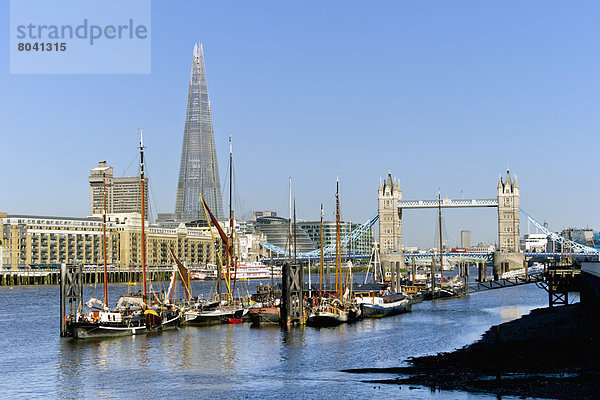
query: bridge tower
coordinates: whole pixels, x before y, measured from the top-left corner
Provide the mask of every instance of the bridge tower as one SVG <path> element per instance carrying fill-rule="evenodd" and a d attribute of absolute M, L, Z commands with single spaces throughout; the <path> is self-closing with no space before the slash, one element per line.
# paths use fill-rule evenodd
<path fill-rule="evenodd" d="M 510 269 L 523 268 L 524 256 L 520 248 L 520 193 L 516 175 L 513 182 L 510 175 L 510 171 L 507 169 L 506 177 L 503 181 L 500 175 L 497 188 L 498 214 L 498 250 L 494 256 L 494 274 L 502 274 Z"/>
<path fill-rule="evenodd" d="M 504 182 L 500 176 L 497 187 L 498 203 L 498 219 L 499 245 L 498 250 L 505 252 L 520 252 L 519 208 L 520 198 L 519 187 L 516 176 L 512 182 L 509 170 L 507 169 L 506 178 Z"/>
<path fill-rule="evenodd" d="M 378 191 L 379 234 L 380 253 L 381 263 L 384 270 L 388 272 L 398 271 L 404 265 L 404 258 L 402 245 L 401 241 L 402 237 L 401 220 L 402 216 L 402 210 L 398 208 L 398 203 L 402 198 L 402 192 L 398 180 L 393 178 L 390 170 L 385 182 L 380 181 Z"/>

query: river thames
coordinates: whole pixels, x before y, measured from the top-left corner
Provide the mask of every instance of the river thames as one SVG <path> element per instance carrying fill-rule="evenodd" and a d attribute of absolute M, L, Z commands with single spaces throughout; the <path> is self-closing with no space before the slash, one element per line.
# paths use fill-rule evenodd
<path fill-rule="evenodd" d="M 409 357 L 449 351 L 474 342 L 492 325 L 518 318 L 532 309 L 547 306 L 547 293 L 532 284 L 523 286 L 483 292 L 457 299 L 429 301 L 414 305 L 411 313 L 332 328 L 294 328 L 285 333 L 277 327 L 251 328 L 249 323 L 204 327 L 184 327 L 161 334 L 88 341 L 59 338 L 59 286 L 30 286 L 0 287 L 0 345 L 2 349 L 0 391 L 3 398 L 71 398 L 75 399 L 176 398 L 329 398 L 496 399 L 493 395 L 446 391 L 436 392 L 428 388 L 365 383 L 361 380 L 388 378 L 388 375 L 358 375 L 339 372 L 351 368 L 400 366 Z M 108 286 L 112 304 L 132 286 L 114 284 Z M 194 293 L 208 293 L 213 284 L 209 282 L 193 282 Z M 94 293 L 102 297 L 102 287 L 85 286 L 84 300 Z M 253 281 L 247 291 L 253 292 L 257 284 Z"/>

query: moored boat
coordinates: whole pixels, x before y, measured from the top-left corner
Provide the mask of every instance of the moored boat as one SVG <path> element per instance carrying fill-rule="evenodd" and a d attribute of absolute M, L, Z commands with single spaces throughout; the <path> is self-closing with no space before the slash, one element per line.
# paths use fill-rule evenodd
<path fill-rule="evenodd" d="M 181 315 L 179 308 L 170 303 L 170 299 L 168 295 L 163 298 L 154 297 L 151 301 L 146 291 L 146 246 L 144 200 L 145 187 L 144 168 L 144 151 L 142 130 L 140 127 L 140 181 L 141 205 L 142 291 L 139 295 L 127 295 L 121 297 L 115 309 L 110 310 L 108 305 L 106 236 L 106 222 L 107 218 L 106 195 L 106 185 L 104 181 L 103 238 L 104 260 L 104 302 L 92 297 L 85 305 L 89 311 L 85 313 L 81 310 L 64 318 L 65 336 L 79 339 L 113 337 L 120 336 L 130 336 L 152 332 L 160 332 L 170 329 L 175 329 L 180 325 Z M 172 283 L 176 275 L 174 270 Z"/>
<path fill-rule="evenodd" d="M 412 303 L 411 299 L 406 295 L 393 293 L 391 294 L 380 296 L 362 297 L 357 297 L 356 301 L 360 306 L 363 318 L 376 318 L 389 316 L 411 311 Z"/>
<path fill-rule="evenodd" d="M 322 275 L 323 273 L 323 247 L 321 241 L 321 258 L 320 277 L 319 296 L 316 304 L 307 319 L 306 324 L 315 327 L 330 327 L 353 322 L 361 318 L 361 311 L 354 301 L 352 292 L 353 286 L 353 278 L 351 270 L 351 262 L 348 263 L 348 270 L 345 283 L 342 275 L 341 256 L 341 239 L 340 216 L 339 185 L 339 180 L 336 185 L 336 259 L 335 264 L 336 268 L 335 273 L 336 280 L 335 285 L 335 293 L 330 297 L 323 297 Z M 321 207 L 321 226 L 322 226 L 323 210 Z M 321 238 L 322 236 L 322 228 L 321 229 Z"/>
<path fill-rule="evenodd" d="M 270 306 L 266 305 L 264 306 L 260 305 L 262 306 L 248 308 L 248 315 L 253 325 L 258 326 L 270 324 L 279 324 L 280 320 L 280 310 L 279 306 Z"/>
<path fill-rule="evenodd" d="M 210 309 L 197 309 L 191 308 L 186 310 L 184 314 L 184 323 L 191 325 L 209 325 L 227 323 L 231 320 L 239 320 L 243 318 L 247 310 L 240 308 L 221 306 Z"/>
<path fill-rule="evenodd" d="M 210 264 L 206 266 L 208 267 L 202 269 L 190 270 L 190 279 L 193 280 L 213 280 L 217 278 L 217 272 L 216 270 L 217 266 L 215 265 L 210 265 Z"/>
<path fill-rule="evenodd" d="M 270 269 L 272 268 L 260 262 L 241 262 L 235 267 L 231 267 L 229 272 L 231 279 L 244 280 L 261 280 L 268 279 L 272 277 L 281 277 L 281 267 Z M 225 279 L 225 273 L 222 273 L 222 279 Z"/>
<path fill-rule="evenodd" d="M 207 223 L 212 233 L 211 223 L 216 229 L 225 249 L 225 263 L 222 262 L 220 255 L 218 255 L 219 266 L 216 275 L 216 286 L 215 301 L 210 304 L 198 301 L 185 308 L 183 312 L 184 323 L 192 325 L 206 325 L 222 323 L 241 323 L 248 310 L 243 305 L 243 299 L 233 297 L 235 292 L 237 259 L 235 245 L 234 216 L 231 201 L 232 188 L 230 179 L 229 191 L 230 204 L 229 235 L 227 235 L 205 201 L 201 192 L 200 201 L 203 206 Z M 230 151 L 229 170 L 231 178 L 233 171 L 231 137 L 230 138 Z M 221 283 L 224 279 L 227 293 L 221 293 Z M 217 246 L 216 240 L 213 236 L 213 243 Z"/>
<path fill-rule="evenodd" d="M 337 299 L 330 300 L 328 299 L 323 299 L 323 301 L 316 307 L 314 309 L 308 317 L 307 322 L 307 326 L 318 327 L 331 327 L 340 325 L 344 323 L 350 323 L 359 319 L 361 315 L 360 307 L 346 307 Z"/>
<path fill-rule="evenodd" d="M 101 302 L 93 298 L 85 304 L 91 309 L 88 313 L 81 313 L 67 317 L 66 324 L 67 336 L 81 339 L 139 335 L 154 332 L 159 332 L 177 328 L 180 324 L 181 318 L 179 309 L 172 305 L 146 308 L 141 298 L 130 296 L 122 296 L 114 310 L 95 310 L 93 306 L 94 301 Z"/>

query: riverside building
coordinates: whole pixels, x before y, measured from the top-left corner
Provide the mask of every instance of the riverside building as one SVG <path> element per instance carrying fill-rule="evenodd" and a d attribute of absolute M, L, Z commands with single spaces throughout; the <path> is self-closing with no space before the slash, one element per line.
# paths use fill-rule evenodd
<path fill-rule="evenodd" d="M 79 218 L 0 214 L 0 227 L 2 234 L 2 256 L 0 262 L 5 269 L 57 266 L 62 263 L 80 262 L 86 265 L 103 265 L 103 224 L 100 217 Z M 146 222 L 147 266 L 164 267 L 172 266 L 174 262 L 168 250 L 170 246 L 178 258 L 189 267 L 202 267 L 207 264 L 217 264 L 217 256 L 209 228 L 203 227 L 197 228 L 187 227 L 182 224 L 176 228 L 166 228 L 153 225 Z M 128 269 L 132 267 L 140 267 L 142 263 L 141 215 L 137 213 L 108 214 L 107 231 L 107 256 L 108 264 L 115 268 Z M 219 252 L 223 248 L 215 230 Z"/>
<path fill-rule="evenodd" d="M 344 254 L 348 252 L 348 250 L 355 254 L 363 254 L 370 255 L 372 251 L 373 241 L 373 235 L 372 228 L 368 228 L 370 229 L 360 237 L 354 240 L 350 245 L 350 249 L 346 248 L 342 249 L 342 253 Z M 315 248 L 320 248 L 320 221 L 303 221 L 298 223 L 299 227 L 303 229 L 308 235 L 314 244 Z M 336 242 L 336 221 L 323 221 L 323 245 L 326 246 Z M 340 230 L 342 238 L 347 235 L 355 229 L 357 229 L 362 224 L 340 221 Z"/>

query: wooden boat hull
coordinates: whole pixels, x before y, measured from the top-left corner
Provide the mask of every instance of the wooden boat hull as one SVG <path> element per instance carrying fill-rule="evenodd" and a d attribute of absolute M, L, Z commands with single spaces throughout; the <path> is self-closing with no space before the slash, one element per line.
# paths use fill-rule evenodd
<path fill-rule="evenodd" d="M 447 298 L 459 297 L 461 294 L 452 290 L 444 288 L 441 289 L 437 289 L 434 293 L 430 291 L 426 292 L 423 297 L 425 301 L 426 300 L 440 299 Z"/>
<path fill-rule="evenodd" d="M 331 327 L 340 325 L 348 322 L 348 313 L 344 311 L 339 312 L 341 313 L 321 312 L 317 312 L 310 315 L 307 320 L 307 325 L 315 327 Z"/>
<path fill-rule="evenodd" d="M 360 308 L 355 309 L 346 309 L 336 310 L 335 312 L 325 311 L 320 311 L 312 313 L 307 320 L 307 325 L 314 327 L 331 327 L 338 326 L 345 323 L 351 323 L 357 321 L 362 316 Z"/>
<path fill-rule="evenodd" d="M 213 325 L 225 323 L 231 319 L 242 319 L 246 310 L 244 309 L 231 309 L 215 308 L 217 309 L 203 311 L 201 310 L 189 310 L 184 312 L 184 319 L 183 323 L 187 325 L 195 325 L 199 326 L 204 325 Z"/>
<path fill-rule="evenodd" d="M 280 320 L 280 311 L 278 307 L 262 307 L 260 308 L 250 308 L 248 314 L 251 322 L 254 325 L 279 324 Z"/>
<path fill-rule="evenodd" d="M 411 311 L 412 306 L 412 302 L 408 301 L 399 301 L 401 302 L 392 303 L 381 305 L 377 305 L 366 303 L 362 303 L 361 306 L 362 314 L 363 318 L 380 318 L 399 314 Z"/>
<path fill-rule="evenodd" d="M 132 336 L 151 333 L 160 332 L 167 330 L 175 329 L 180 326 L 181 318 L 179 311 L 169 311 L 163 315 L 161 322 L 158 324 L 147 324 L 146 318 L 135 318 L 131 320 L 120 322 L 101 322 L 79 321 L 67 321 L 67 337 L 80 339 L 106 338 L 124 336 Z"/>

